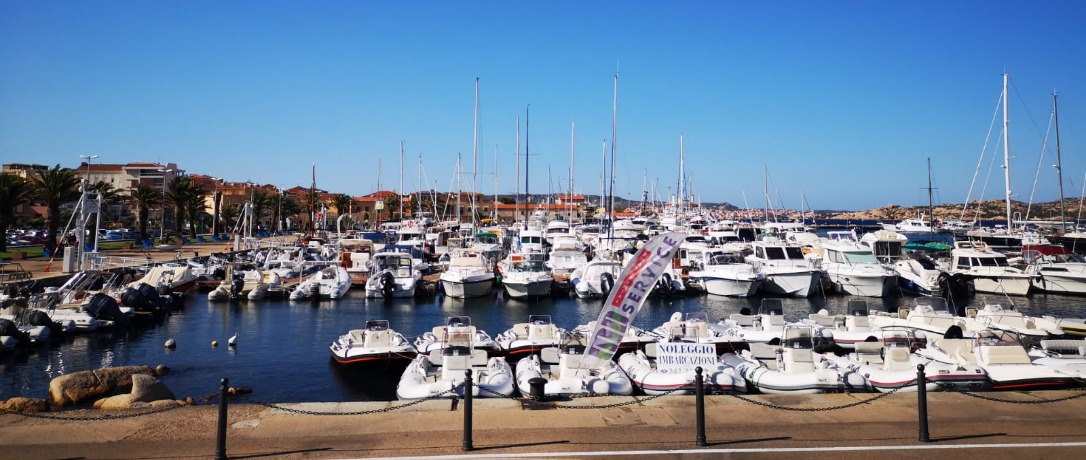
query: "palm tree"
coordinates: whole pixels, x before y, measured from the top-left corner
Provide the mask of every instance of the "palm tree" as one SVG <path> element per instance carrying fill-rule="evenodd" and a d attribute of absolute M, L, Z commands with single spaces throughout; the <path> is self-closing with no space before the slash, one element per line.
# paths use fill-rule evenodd
<path fill-rule="evenodd" d="M 236 221 L 240 213 L 240 208 L 235 204 L 230 204 L 223 207 L 220 211 L 221 220 L 227 225 L 227 231 L 235 225 L 236 225 Z"/>
<path fill-rule="evenodd" d="M 391 220 L 392 217 L 393 209 L 397 210 L 400 202 L 400 197 L 396 194 L 388 194 L 384 200 L 384 206 L 387 211 Z M 399 217 L 402 219 L 402 216 Z"/>
<path fill-rule="evenodd" d="M 206 197 L 209 192 L 200 185 L 192 182 L 189 191 L 189 195 L 184 205 L 184 211 L 188 219 L 191 234 L 195 237 L 197 234 L 197 222 L 200 215 L 204 214 Z"/>
<path fill-rule="evenodd" d="M 273 217 L 273 228 L 281 228 L 290 231 L 285 221 L 287 217 L 294 217 L 296 221 L 297 214 L 301 212 L 302 207 L 293 196 L 285 193 L 279 193 L 273 196 L 271 202 Z"/>
<path fill-rule="evenodd" d="M 147 231 L 147 226 L 151 213 L 151 209 L 155 208 L 161 205 L 163 198 L 161 190 L 158 187 L 145 183 L 140 182 L 128 193 L 127 200 L 136 210 L 137 214 L 136 218 L 138 231 L 141 240 L 148 238 Z"/>
<path fill-rule="evenodd" d="M 349 195 L 345 194 L 340 194 L 335 196 L 333 201 L 333 205 L 336 209 L 338 215 L 340 216 L 349 214 L 351 212 L 353 205 L 353 199 Z"/>
<path fill-rule="evenodd" d="M 254 222 L 259 224 L 268 213 L 274 203 L 274 198 L 265 189 L 255 189 L 251 196 L 253 218 Z"/>
<path fill-rule="evenodd" d="M 31 198 L 31 188 L 24 179 L 15 174 L 0 174 L 0 233 L 6 231 L 15 221 L 15 209 L 21 205 L 29 203 Z M 0 252 L 6 252 L 7 248 L 7 237 L 0 237 Z"/>
<path fill-rule="evenodd" d="M 40 172 L 33 177 L 32 184 L 36 201 L 47 208 L 46 224 L 47 232 L 45 247 L 54 252 L 57 245 L 57 231 L 60 224 L 60 209 L 61 205 L 78 200 L 80 196 L 79 186 L 80 180 L 75 171 L 67 168 L 62 168 L 58 163 L 53 168 Z"/>

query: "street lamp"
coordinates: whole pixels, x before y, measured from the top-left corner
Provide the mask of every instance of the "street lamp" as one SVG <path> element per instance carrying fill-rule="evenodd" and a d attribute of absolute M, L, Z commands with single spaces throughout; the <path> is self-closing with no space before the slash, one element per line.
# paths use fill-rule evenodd
<path fill-rule="evenodd" d="M 80 155 L 81 158 L 86 160 L 87 168 L 87 177 L 81 188 L 81 194 L 79 214 L 79 231 L 77 235 L 77 240 L 78 248 L 75 254 L 79 254 L 79 267 L 81 271 L 84 265 L 83 258 L 86 245 L 86 219 L 88 215 L 86 211 L 86 207 L 87 193 L 90 187 L 90 178 L 91 160 L 98 158 L 98 155 Z M 97 252 L 97 230 L 95 233 L 95 244 L 94 251 Z M 100 209 L 97 214 L 100 218 Z M 56 252 L 56 247 L 52 249 Z"/>
<path fill-rule="evenodd" d="M 217 231 L 217 224 L 219 217 L 219 207 L 221 199 L 219 190 L 219 186 L 223 179 L 215 177 L 212 177 L 215 185 L 215 190 L 213 196 L 213 217 L 211 233 L 212 233 L 212 240 L 217 241 L 218 234 Z"/>
<path fill-rule="evenodd" d="M 162 196 L 160 212 L 160 233 L 159 238 L 161 241 L 164 237 L 165 216 L 166 198 L 166 194 L 167 174 L 175 171 L 172 169 L 159 169 L 162 173 Z"/>

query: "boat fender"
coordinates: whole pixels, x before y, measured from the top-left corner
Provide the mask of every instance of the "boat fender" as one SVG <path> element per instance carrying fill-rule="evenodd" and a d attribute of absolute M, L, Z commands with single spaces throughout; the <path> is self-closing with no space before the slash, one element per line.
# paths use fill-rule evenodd
<path fill-rule="evenodd" d="M 608 272 L 601 273 L 600 285 L 602 293 L 609 294 L 614 285 L 614 278 L 612 274 Z"/>

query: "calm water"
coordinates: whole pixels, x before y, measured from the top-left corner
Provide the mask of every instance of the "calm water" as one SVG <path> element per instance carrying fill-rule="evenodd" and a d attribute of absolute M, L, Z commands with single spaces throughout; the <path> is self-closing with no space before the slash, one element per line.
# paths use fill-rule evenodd
<path fill-rule="evenodd" d="M 351 328 L 361 327 L 367 319 L 388 319 L 394 329 L 411 338 L 444 323 L 447 316 L 469 315 L 477 326 L 495 336 L 531 314 L 550 314 L 557 325 L 569 329 L 597 318 L 602 302 L 563 298 L 526 302 L 496 299 L 405 301 L 366 300 L 360 288 L 341 300 L 315 303 L 280 300 L 228 304 L 220 303 L 208 304 L 205 293 L 191 292 L 183 309 L 159 325 L 135 328 L 123 333 L 104 332 L 72 336 L 53 345 L 0 356 L 0 400 L 16 396 L 47 397 L 49 380 L 62 374 L 111 366 L 166 364 L 172 371 L 161 379 L 181 398 L 191 396 L 197 399 L 217 392 L 220 378 L 229 377 L 232 386 L 252 387 L 251 399 L 266 402 L 356 401 L 394 399 L 394 387 L 399 375 L 385 375 L 379 371 L 360 372 L 341 368 L 330 359 L 328 344 Z M 706 311 L 711 321 L 759 304 L 761 300 L 704 297 L 648 300 L 634 324 L 647 329 L 661 325 L 672 313 Z M 1036 295 L 1012 300 L 1025 314 L 1086 317 L 1086 299 L 1061 296 Z M 786 319 L 797 320 L 824 307 L 832 313 L 844 313 L 847 297 L 814 298 L 808 299 L 784 299 Z M 868 300 L 872 308 L 893 311 L 900 305 L 913 305 L 912 297 Z M 236 332 L 240 335 L 236 349 L 227 348 L 225 340 Z M 168 338 L 176 339 L 177 349 L 167 350 L 163 345 Z M 983 305 L 983 296 L 966 302 Z M 217 341 L 222 345 L 213 349 L 210 342 Z M 997 303 L 1009 305 L 1006 298 Z"/>

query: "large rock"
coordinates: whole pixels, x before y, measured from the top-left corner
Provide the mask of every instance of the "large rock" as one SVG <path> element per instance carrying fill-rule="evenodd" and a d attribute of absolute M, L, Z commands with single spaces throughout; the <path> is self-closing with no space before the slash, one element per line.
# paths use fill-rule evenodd
<path fill-rule="evenodd" d="M 128 392 L 132 388 L 132 375 L 154 375 L 154 371 L 146 366 L 126 366 L 124 367 L 106 368 L 90 371 L 77 372 L 54 378 L 49 384 L 49 393 L 52 403 L 57 406 L 62 406 L 76 404 L 94 398 L 119 392 Z"/>
<path fill-rule="evenodd" d="M 121 394 L 97 400 L 94 404 L 94 409 L 107 410 L 111 410 L 128 409 L 133 403 L 132 394 Z"/>
<path fill-rule="evenodd" d="M 133 402 L 151 402 L 159 400 L 175 400 L 176 398 L 174 394 L 166 385 L 156 378 L 148 375 L 137 374 L 132 376 L 132 389 L 131 394 Z"/>
<path fill-rule="evenodd" d="M 49 402 L 44 399 L 19 397 L 14 397 L 2 404 L 0 404 L 0 408 L 10 411 L 27 414 L 30 413 L 45 412 L 49 411 Z"/>

